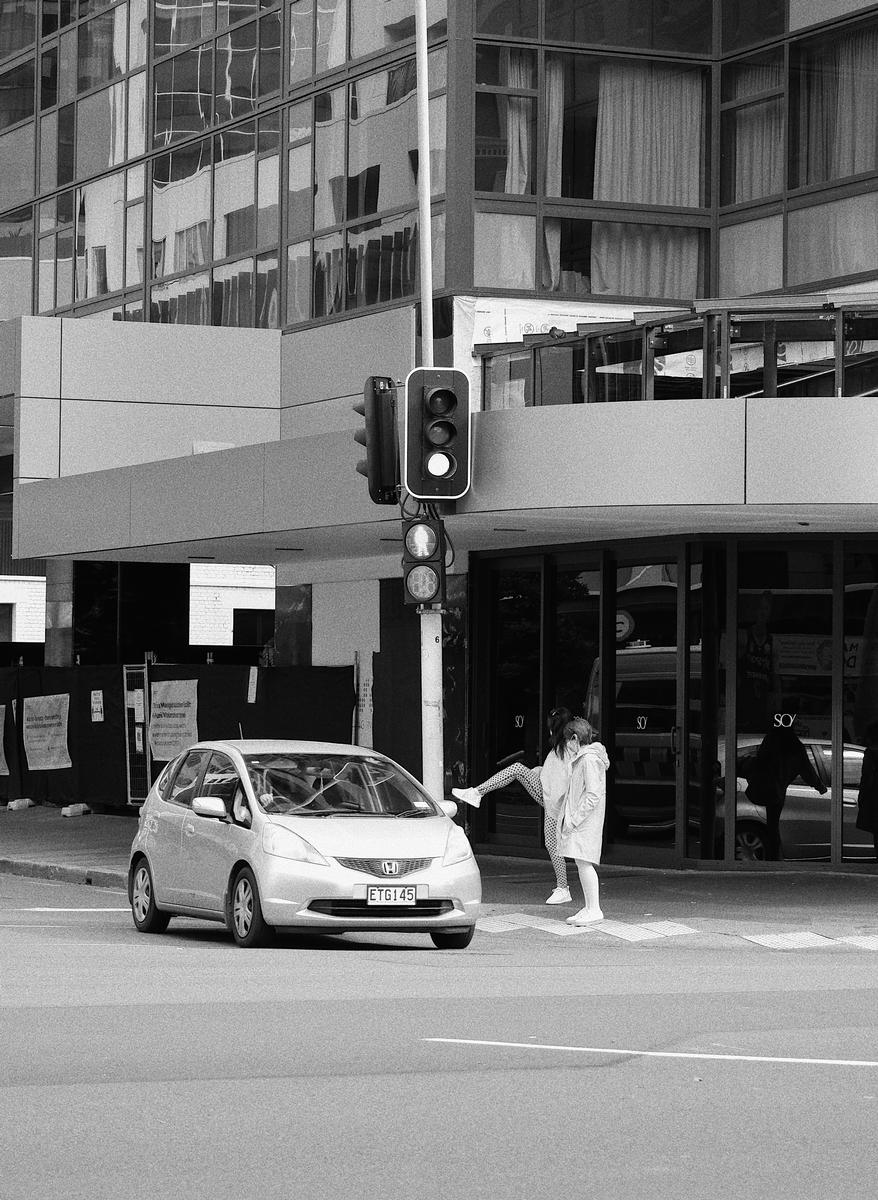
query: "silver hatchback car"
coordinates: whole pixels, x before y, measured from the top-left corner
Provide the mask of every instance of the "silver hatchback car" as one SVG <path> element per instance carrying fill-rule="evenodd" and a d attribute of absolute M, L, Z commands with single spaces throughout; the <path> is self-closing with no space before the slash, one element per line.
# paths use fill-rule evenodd
<path fill-rule="evenodd" d="M 472 939 L 481 900 L 481 877 L 464 830 L 452 820 L 457 808 L 451 801 L 433 801 L 413 777 L 388 757 L 360 747 L 310 741 L 200 741 L 166 766 L 144 802 L 130 856 L 128 890 L 135 926 L 142 932 L 163 932 L 174 914 L 225 922 L 239 946 L 264 944 L 275 929 L 308 929 L 334 933 L 368 930 L 428 932 L 436 948 L 465 948 Z"/>

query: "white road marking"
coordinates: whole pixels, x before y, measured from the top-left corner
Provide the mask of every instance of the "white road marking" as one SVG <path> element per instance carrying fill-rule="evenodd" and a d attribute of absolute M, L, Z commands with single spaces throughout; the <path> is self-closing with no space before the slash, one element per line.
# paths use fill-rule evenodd
<path fill-rule="evenodd" d="M 664 936 L 679 936 L 697 933 L 696 929 L 681 923 L 666 920 L 654 922 L 641 923 L 642 928 L 658 933 Z"/>
<path fill-rule="evenodd" d="M 837 944 L 836 940 L 831 938 L 808 931 L 801 932 L 790 932 L 774 934 L 741 935 L 744 939 L 769 948 L 778 949 L 793 949 L 820 948 Z"/>
<path fill-rule="evenodd" d="M 838 939 L 839 942 L 850 944 L 862 949 L 871 950 L 878 950 L 878 935 L 854 935 L 852 936 L 845 936 Z"/>
<path fill-rule="evenodd" d="M 654 1051 L 616 1047 L 590 1047 L 468 1039 L 429 1037 L 420 1040 L 426 1042 L 504 1048 L 549 1050 L 588 1054 L 629 1057 L 647 1057 L 652 1058 L 807 1065 L 858 1067 L 878 1068 L 878 1060 L 867 1060 L 724 1054 L 697 1052 Z"/>

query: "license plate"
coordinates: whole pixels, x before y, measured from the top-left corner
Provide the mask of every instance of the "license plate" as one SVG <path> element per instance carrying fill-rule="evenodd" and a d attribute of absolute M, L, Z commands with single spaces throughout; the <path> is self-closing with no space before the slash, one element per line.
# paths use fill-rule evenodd
<path fill-rule="evenodd" d="M 368 885 L 366 889 L 366 905 L 414 905 L 417 898 L 417 890 L 415 885 Z"/>

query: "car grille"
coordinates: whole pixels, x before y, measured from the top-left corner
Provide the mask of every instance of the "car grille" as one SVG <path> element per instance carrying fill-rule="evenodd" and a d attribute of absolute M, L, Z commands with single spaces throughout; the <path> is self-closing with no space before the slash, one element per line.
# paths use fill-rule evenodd
<path fill-rule="evenodd" d="M 434 861 L 430 858 L 415 858 L 391 860 L 387 859 L 359 858 L 337 858 L 336 861 L 345 867 L 363 873 L 367 873 L 382 878 L 398 878 L 426 868 Z M 383 869 L 384 862 L 394 862 L 398 867 L 397 871 L 389 874 Z"/>
<path fill-rule="evenodd" d="M 334 917 L 368 919 L 375 918 L 393 920 L 406 917 L 426 917 L 439 916 L 453 910 L 453 903 L 449 900 L 434 900 L 428 899 L 418 900 L 412 905 L 369 905 L 364 900 L 338 899 L 313 900 L 308 906 L 309 911 Z"/>

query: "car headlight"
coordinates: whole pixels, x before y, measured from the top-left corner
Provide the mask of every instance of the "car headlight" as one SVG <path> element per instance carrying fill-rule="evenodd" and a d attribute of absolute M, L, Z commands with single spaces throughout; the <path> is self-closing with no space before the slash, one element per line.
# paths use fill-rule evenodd
<path fill-rule="evenodd" d="M 442 866 L 450 866 L 466 860 L 472 857 L 472 849 L 464 831 L 459 825 L 452 825 L 449 833 L 444 856 L 442 862 Z"/>
<path fill-rule="evenodd" d="M 327 860 L 307 841 L 290 830 L 278 825 L 266 824 L 263 831 L 263 850 L 267 854 L 287 859 L 308 862 L 316 865 L 329 866 Z"/>

